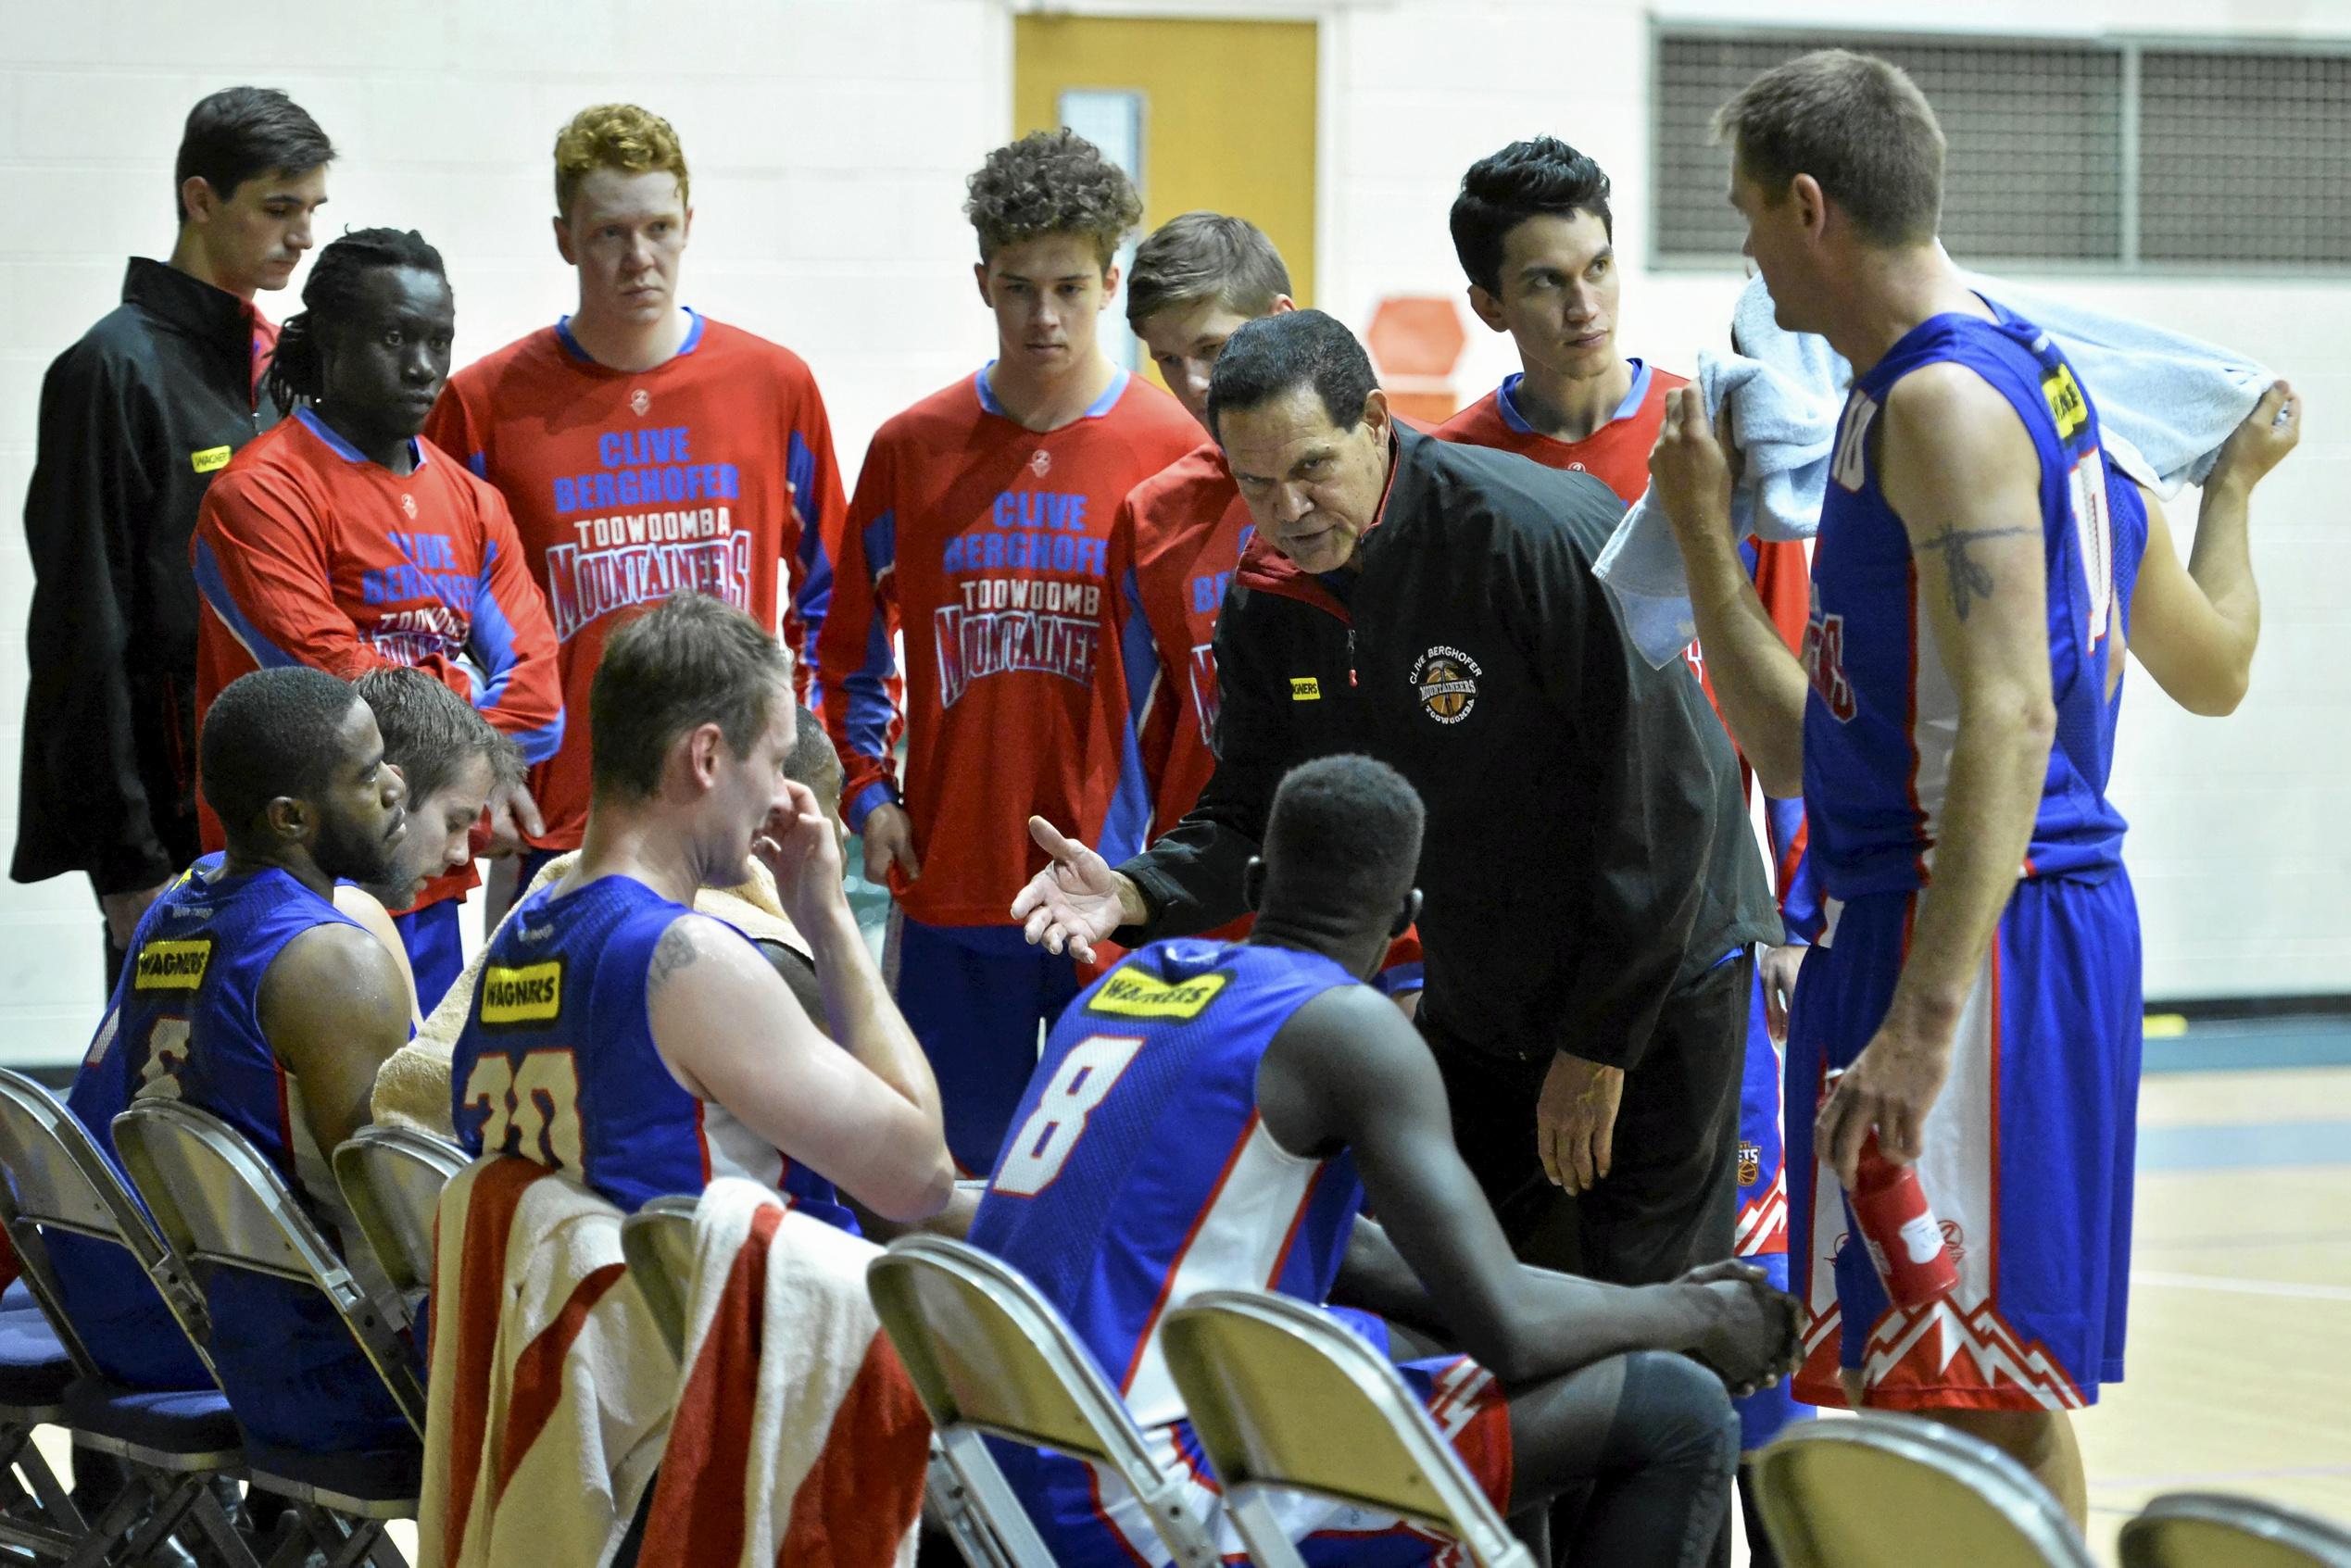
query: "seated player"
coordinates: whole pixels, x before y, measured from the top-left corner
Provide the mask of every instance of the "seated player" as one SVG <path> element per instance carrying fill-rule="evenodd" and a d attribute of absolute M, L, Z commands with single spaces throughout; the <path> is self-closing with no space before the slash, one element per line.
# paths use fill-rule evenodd
<path fill-rule="evenodd" d="M 737 1174 L 774 1185 L 820 1217 L 849 1225 L 832 1185 L 884 1218 L 912 1222 L 938 1211 L 953 1188 L 936 1085 L 920 1048 L 888 997 L 845 899 L 837 833 L 806 787 L 783 774 L 797 732 L 789 656 L 747 615 L 704 596 L 682 592 L 630 621 L 610 636 L 591 688 L 593 797 L 579 859 L 566 874 L 527 895 L 492 941 L 452 1062 L 454 1127 L 467 1150 L 511 1153 L 559 1168 L 632 1212 L 655 1196 L 698 1192 L 713 1174 Z M 698 889 L 743 884 L 755 853 L 773 874 L 780 901 L 813 954 L 831 1038 L 818 1029 L 774 969 L 741 932 L 690 909 Z"/>
<path fill-rule="evenodd" d="M 398 852 L 393 879 L 373 889 L 338 884 L 333 897 L 338 909 L 365 925 L 385 943 L 409 983 L 413 1019 L 422 1014 L 403 942 L 388 910 L 411 907 L 433 879 L 471 868 L 472 833 L 494 794 L 523 784 L 523 764 L 516 745 L 446 685 L 421 670 L 389 667 L 367 671 L 353 684 L 376 717 L 388 764 L 400 772 L 409 794 L 409 829 Z"/>
<path fill-rule="evenodd" d="M 1516 1264 L 1499 1223 L 1456 1149 L 1444 1086 L 1428 1047 L 1399 1011 L 1362 981 L 1416 912 L 1422 805 L 1401 775 L 1378 761 L 1342 754 L 1299 766 L 1281 783 L 1249 883 L 1258 920 L 1244 944 L 1178 938 L 1140 948 L 1075 1001 L 1053 1032 L 981 1203 L 971 1238 L 1036 1280 L 1113 1378 L 1165 1461 L 1196 1452 L 1156 1340 L 1164 1312 L 1206 1288 L 1267 1286 L 1310 1302 L 1348 1301 L 1348 1323 L 1385 1348 L 1390 1322 L 1456 1342 L 1468 1352 L 1402 1368 L 1473 1473 L 1542 1555 L 1543 1506 L 1565 1490 L 1590 1487 L 1569 1560 L 1625 1568 L 1704 1562 L 1722 1526 L 1739 1432 L 1719 1378 L 1676 1351 L 1696 1351 L 1741 1387 L 1776 1376 L 1794 1356 L 1794 1303 L 1745 1264 L 1719 1264 L 1670 1285 L 1616 1287 Z M 1067 1457 L 1022 1450 L 1005 1455 L 1007 1472 L 1064 1568 L 1168 1560 L 1131 1492 Z M 1434 1563 L 1447 1549 L 1390 1518 L 1301 1498 L 1276 1504 L 1310 1563 Z M 1213 1488 L 1198 1485 L 1193 1501 L 1226 1551 L 1238 1549 Z"/>
<path fill-rule="evenodd" d="M 321 1159 L 369 1121 L 368 1098 L 377 1066 L 408 1037 L 408 994 L 389 952 L 333 903 L 337 880 L 377 885 L 392 878 L 408 822 L 404 782 L 386 762 L 373 713 L 348 684 L 317 670 L 286 666 L 233 681 L 212 703 L 199 741 L 202 787 L 227 836 L 227 850 L 202 858 L 157 900 L 142 922 L 112 1006 L 71 1088 L 69 1106 L 111 1157 L 111 1122 L 137 1093 L 176 1098 L 220 1117 L 245 1136 L 297 1194 L 332 1198 L 333 1182 Z M 208 1282 L 215 1361 L 238 1420 L 254 1441 L 312 1452 L 377 1448 L 407 1440 L 405 1419 L 339 1319 L 308 1286 L 223 1270 Z M 126 1253 L 105 1244 L 61 1236 L 53 1250 L 72 1317 L 107 1376 L 138 1386 L 204 1386 L 207 1380 Z"/>

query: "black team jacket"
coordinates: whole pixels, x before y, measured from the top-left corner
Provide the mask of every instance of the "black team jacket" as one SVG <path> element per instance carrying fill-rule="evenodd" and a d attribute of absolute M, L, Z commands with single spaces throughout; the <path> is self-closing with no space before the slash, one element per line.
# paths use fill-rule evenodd
<path fill-rule="evenodd" d="M 1287 769 L 1322 755 L 1360 751 L 1391 764 L 1419 791 L 1428 816 L 1419 870 L 1427 985 L 1423 1015 L 1433 1038 L 1502 1057 L 1548 1058 L 1555 1049 L 1628 1070 L 1637 1065 L 1668 996 L 1738 948 L 1783 935 L 1748 817 L 1736 755 L 1685 660 L 1653 670 L 1630 644 L 1613 599 L 1590 570 L 1624 508 L 1598 479 L 1399 429 L 1389 495 L 1358 548 L 1359 573 L 1305 574 L 1258 536 L 1245 554 L 1216 625 L 1218 768 L 1192 813 L 1122 871 L 1136 880 L 1155 911 L 1149 926 L 1122 930 L 1121 943 L 1208 930 L 1242 911 L 1242 869 L 1258 846 L 1275 789 Z"/>
<path fill-rule="evenodd" d="M 26 499 L 25 528 L 35 580 L 29 621 L 29 669 L 18 834 L 10 874 L 20 883 L 85 870 L 102 895 L 158 885 L 195 857 L 194 680 L 197 599 L 190 567 L 190 540 L 205 489 L 235 450 L 275 421 L 279 410 L 254 393 L 256 315 L 236 296 L 152 259 L 131 259 L 119 305 L 52 364 L 42 388 L 35 468 Z"/>

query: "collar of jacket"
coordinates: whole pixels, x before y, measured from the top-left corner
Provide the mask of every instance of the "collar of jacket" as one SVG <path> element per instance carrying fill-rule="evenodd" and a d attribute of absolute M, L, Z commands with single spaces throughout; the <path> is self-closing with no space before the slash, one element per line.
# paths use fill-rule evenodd
<path fill-rule="evenodd" d="M 165 264 L 144 257 L 130 258 L 122 288 L 121 300 L 196 338 L 235 352 L 241 360 L 251 358 L 257 309 L 237 296 Z"/>
<path fill-rule="evenodd" d="M 1343 621 L 1352 621 L 1348 607 L 1314 574 L 1303 570 L 1273 546 L 1263 529 L 1253 531 L 1237 570 L 1237 580 L 1244 585 L 1314 606 Z M 1398 421 L 1392 427 L 1388 480 L 1374 517 L 1358 544 L 1359 550 L 1383 521 L 1399 476 L 1413 459 L 1420 444 L 1432 438 Z"/>

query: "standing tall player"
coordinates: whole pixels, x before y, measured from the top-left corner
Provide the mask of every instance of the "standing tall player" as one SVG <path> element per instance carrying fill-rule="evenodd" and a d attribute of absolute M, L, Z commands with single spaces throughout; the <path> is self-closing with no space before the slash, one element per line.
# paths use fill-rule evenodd
<path fill-rule="evenodd" d="M 2080 1521 L 2087 1509 L 2081 1464 L 2067 1415 L 2122 1375 L 2141 984 L 2138 917 L 2120 854 L 2123 822 L 2102 796 L 2112 747 L 2106 678 L 2116 583 L 2097 416 L 2068 363 L 2043 333 L 1971 292 L 1936 241 L 1944 141 L 1930 107 L 1905 73 L 1877 58 L 1823 50 L 1764 73 L 1719 113 L 1716 131 L 1733 148 L 1731 194 L 1785 328 L 1822 332 L 1854 368 L 1814 558 L 1815 608 L 1801 664 L 1783 644 L 1730 549 L 1728 468 L 1697 399 L 1678 393 L 1652 466 L 1680 546 L 1725 714 L 1768 790 L 1803 785 L 1814 859 L 1831 904 L 1830 942 L 1809 958 L 1789 1032 L 1791 1100 L 1815 1105 L 1829 1069 L 1846 1068 L 1814 1123 L 1792 1127 L 1790 1162 L 1795 1282 L 1814 1312 L 1799 1397 L 1920 1411 L 1985 1436 L 2029 1465 Z M 1873 1134 L 1884 1158 L 1917 1164 L 1927 1197 L 1957 1247 L 1956 1289 L 1922 1307 L 1892 1305 L 1835 1198 Z"/>
<path fill-rule="evenodd" d="M 231 680 L 256 668 L 305 663 L 347 678 L 387 664 L 424 668 L 469 699 L 534 762 L 552 755 L 562 740 L 563 712 L 547 614 L 499 494 L 418 434 L 446 377 L 455 309 L 439 255 L 414 232 L 358 230 L 323 249 L 304 289 L 305 311 L 287 321 L 270 377 L 277 397 L 295 412 L 237 456 L 207 493 L 194 543 L 195 573 L 204 608 L 198 637 L 198 718 Z M 462 969 L 458 910 L 473 872 L 435 878 L 414 906 L 396 913 L 425 1013 Z M 527 792 L 500 789 L 491 802 L 493 829 L 537 826 Z M 207 822 L 207 842 L 219 843 L 219 824 Z"/>
<path fill-rule="evenodd" d="M 195 778 L 196 596 L 187 570 L 188 543 L 205 491 L 237 449 L 277 420 L 261 376 L 277 332 L 253 303 L 258 291 L 283 289 L 312 242 L 312 216 L 325 202 L 330 140 L 308 113 L 279 91 L 239 85 L 207 95 L 190 111 L 174 168 L 178 231 L 168 262 L 131 258 L 119 305 L 56 360 L 43 382 L 34 470 L 25 501 L 26 543 L 34 582 L 29 612 L 24 735 L 13 879 L 30 883 L 78 869 L 89 874 L 104 917 L 107 986 L 110 992 L 139 915 L 199 852 Z"/>
<path fill-rule="evenodd" d="M 1629 506 L 1649 488 L 1647 459 L 1663 420 L 1667 394 L 1688 379 L 1617 351 L 1621 276 L 1614 255 L 1610 179 L 1594 159 L 1553 136 L 1513 143 L 1469 167 L 1449 218 L 1474 312 L 1491 330 L 1512 335 L 1523 369 L 1439 428 L 1440 438 L 1516 452 L 1552 468 L 1591 472 Z M 1778 947 L 1759 960 L 1750 1016 L 1740 1123 L 1738 1255 L 1759 1260 L 1779 1286 L 1787 1284 L 1781 1059 L 1766 1003 L 1770 972 L 1802 949 Z M 1748 540 L 1739 546 L 1749 574 L 1788 646 L 1799 647 L 1808 609 L 1809 582 L 1802 544 Z M 1784 914 L 1804 835 L 1801 802 L 1766 797 L 1766 820 Z M 1797 1412 L 1784 1383 L 1740 1402 L 1743 1453 L 1758 1450 Z M 1578 1098 L 1564 1102 L 1575 1141 L 1588 1142 L 1601 1132 L 1602 1107 Z M 1770 1550 L 1742 1472 L 1749 1540 L 1760 1553 Z M 1703 681 L 1705 667 L 1693 642 L 1688 657 Z"/>
<path fill-rule="evenodd" d="M 678 277 L 693 219 L 687 162 L 667 120 L 635 105 L 605 103 L 580 111 L 555 142 L 556 247 L 577 274 L 576 309 L 452 376 L 424 432 L 502 493 L 553 620 L 568 721 L 563 746 L 535 768 L 530 783 L 545 830 L 528 834 L 515 890 L 527 889 L 540 863 L 582 844 L 590 796 L 588 690 L 607 636 L 630 609 L 685 587 L 725 600 L 775 632 L 799 655 L 800 696 L 806 698 L 845 506 L 825 407 L 807 365 L 792 351 L 678 306 Z"/>
<path fill-rule="evenodd" d="M 1149 810 L 1114 696 L 1122 690 L 1108 550 L 1113 520 L 1128 491 L 1195 445 L 1200 429 L 1170 396 L 1110 362 L 1097 344 L 1098 317 L 1117 293 L 1114 252 L 1141 213 L 1133 184 L 1087 141 L 1063 131 L 1035 133 L 992 153 L 971 180 L 966 210 L 979 234 L 978 292 L 997 320 L 998 358 L 889 420 L 873 438 L 850 507 L 831 608 L 818 642 L 826 721 L 845 765 L 844 819 L 863 837 L 866 872 L 897 896 L 886 962 L 899 1003 L 930 1056 L 945 1102 L 949 1148 L 965 1172 L 987 1170 L 1037 1058 L 1039 1030 L 1077 991 L 1073 960 L 1030 949 L 1006 913 L 1011 896 L 1045 862 L 1025 828 L 1030 815 L 1084 823 L 1126 848 L 1139 847 Z M 900 727 L 894 638 L 904 633 L 910 751 L 902 787 L 891 756 Z"/>

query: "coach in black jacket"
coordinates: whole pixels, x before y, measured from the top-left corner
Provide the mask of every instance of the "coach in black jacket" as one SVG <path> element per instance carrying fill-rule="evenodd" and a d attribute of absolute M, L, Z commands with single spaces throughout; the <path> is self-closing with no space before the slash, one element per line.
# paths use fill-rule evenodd
<path fill-rule="evenodd" d="M 279 416 L 259 390 L 259 366 L 275 333 L 251 303 L 256 290 L 284 288 L 310 239 L 311 214 L 322 201 L 331 144 L 308 114 L 277 91 L 236 86 L 203 99 L 190 114 L 176 167 L 179 229 L 170 264 L 132 257 L 119 306 L 54 362 L 42 386 L 35 467 L 26 500 L 25 529 L 35 582 L 29 620 L 29 666 L 18 835 L 10 874 L 20 883 L 86 871 L 107 917 L 108 987 L 140 914 L 170 878 L 195 858 L 194 678 L 197 602 L 190 568 L 190 539 L 204 491 L 233 453 Z"/>
<path fill-rule="evenodd" d="M 1428 811 L 1419 874 L 1427 983 L 1419 1019 L 1445 1071 L 1460 1143 L 1525 1256 L 1603 1279 L 1642 1284 L 1731 1254 L 1739 1089 L 1752 985 L 1752 944 L 1780 935 L 1732 750 L 1685 664 L 1653 670 L 1633 647 L 1591 565 L 1623 508 L 1600 481 L 1487 449 L 1445 444 L 1396 424 L 1352 332 L 1318 311 L 1251 321 L 1228 341 L 1212 380 L 1210 416 L 1259 530 L 1227 595 L 1216 633 L 1218 770 L 1192 814 L 1118 871 L 1040 825 L 1054 861 L 1014 909 L 1047 945 L 1134 942 L 1213 928 L 1242 911 L 1242 878 L 1282 773 L 1314 756 L 1356 750 L 1389 762 L 1416 787 Z"/>

